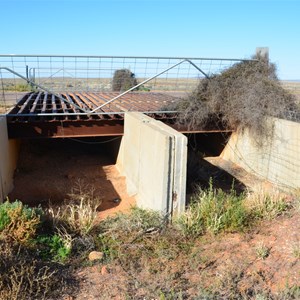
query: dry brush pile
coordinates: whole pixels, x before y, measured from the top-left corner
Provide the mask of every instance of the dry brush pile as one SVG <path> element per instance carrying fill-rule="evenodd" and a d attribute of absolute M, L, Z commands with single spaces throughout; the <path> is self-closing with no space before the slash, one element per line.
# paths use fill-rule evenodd
<path fill-rule="evenodd" d="M 251 134 L 259 141 L 261 141 L 270 135 L 271 127 L 267 125 L 267 116 L 289 119 L 298 111 L 295 97 L 287 92 L 282 86 L 276 74 L 276 69 L 275 65 L 260 57 L 255 60 L 243 61 L 234 65 L 230 68 L 217 75 L 213 75 L 207 78 L 200 80 L 196 89 L 186 98 L 181 100 L 175 104 L 175 109 L 179 111 L 179 123 L 187 125 L 190 128 L 206 128 L 212 124 L 220 126 L 230 129 L 239 130 L 249 129 Z"/>
<path fill-rule="evenodd" d="M 115 91 L 123 92 L 137 85 L 137 79 L 135 78 L 135 74 L 130 71 L 131 70 L 125 69 L 121 69 L 115 71 L 112 81 L 112 90 Z"/>

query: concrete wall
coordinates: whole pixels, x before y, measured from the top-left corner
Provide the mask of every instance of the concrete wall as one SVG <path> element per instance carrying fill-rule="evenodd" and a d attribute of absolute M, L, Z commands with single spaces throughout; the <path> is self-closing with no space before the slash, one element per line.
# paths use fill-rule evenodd
<path fill-rule="evenodd" d="M 124 134 L 121 144 L 117 161 L 117 166 L 122 174 L 126 176 L 127 191 L 131 195 L 136 195 L 137 206 L 163 212 L 175 214 L 182 212 L 185 208 L 187 147 L 187 138 L 173 129 L 162 123 L 140 113 L 132 113 L 130 112 L 125 114 L 125 119 Z"/>
<path fill-rule="evenodd" d="M 0 117 L 0 201 L 2 201 L 13 188 L 13 177 L 15 169 L 16 169 L 19 150 L 19 145 L 18 141 L 14 140 L 9 140 L 7 133 L 6 117 Z"/>
<path fill-rule="evenodd" d="M 247 171 L 252 173 L 275 184 L 284 189 L 288 190 L 300 188 L 300 124 L 295 122 L 279 119 L 273 119 L 269 121 L 274 123 L 274 129 L 273 136 L 270 143 L 266 143 L 266 146 L 259 148 L 246 131 L 244 134 L 233 133 L 229 141 L 221 155 L 223 159 L 234 162 L 242 167 Z"/>

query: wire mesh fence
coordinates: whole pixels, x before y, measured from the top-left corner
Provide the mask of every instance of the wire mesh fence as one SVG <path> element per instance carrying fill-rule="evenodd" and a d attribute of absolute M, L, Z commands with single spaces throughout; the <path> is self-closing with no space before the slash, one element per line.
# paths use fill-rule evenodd
<path fill-rule="evenodd" d="M 113 81 L 117 70 L 127 70 L 138 87 L 131 90 L 142 92 L 155 92 L 176 94 L 181 93 L 189 93 L 195 88 L 199 80 L 204 77 L 220 73 L 221 71 L 230 67 L 234 64 L 244 60 L 238 59 L 198 58 L 166 57 L 142 57 L 100 56 L 44 55 L 0 55 L 0 113 L 4 112 L 13 105 L 26 93 L 42 90 L 52 93 L 71 92 L 109 92 L 113 91 Z"/>

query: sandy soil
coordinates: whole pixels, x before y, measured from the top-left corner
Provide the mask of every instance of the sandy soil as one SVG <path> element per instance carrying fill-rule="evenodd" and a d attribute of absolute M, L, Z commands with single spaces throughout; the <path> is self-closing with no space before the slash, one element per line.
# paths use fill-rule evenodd
<path fill-rule="evenodd" d="M 135 199 L 126 194 L 125 177 L 121 176 L 115 165 L 115 158 L 111 153 L 107 153 L 107 149 L 106 144 L 85 144 L 77 142 L 73 140 L 35 140 L 22 143 L 18 166 L 15 174 L 14 183 L 14 189 L 9 196 L 10 200 L 17 199 L 31 205 L 36 205 L 40 204 L 46 207 L 49 202 L 54 204 L 58 204 L 67 199 L 73 188 L 79 184 L 86 188 L 87 187 L 95 191 L 95 195 L 101 199 L 101 204 L 99 201 L 99 217 L 103 218 L 119 211 L 123 211 L 128 209 L 135 204 Z M 89 143 L 95 143 L 95 141 L 89 141 Z"/>

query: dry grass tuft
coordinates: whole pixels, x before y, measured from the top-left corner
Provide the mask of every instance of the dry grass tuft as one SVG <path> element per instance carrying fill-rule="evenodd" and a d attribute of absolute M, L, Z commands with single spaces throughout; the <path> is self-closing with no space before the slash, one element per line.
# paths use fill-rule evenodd
<path fill-rule="evenodd" d="M 264 242 L 261 241 L 256 245 L 255 250 L 256 254 L 259 259 L 263 259 L 263 260 L 267 258 L 270 254 L 270 249 L 271 251 L 270 247 L 266 246 Z"/>
<path fill-rule="evenodd" d="M 279 190 L 273 189 L 275 190 L 266 191 L 261 187 L 256 187 L 254 191 L 248 192 L 247 196 L 245 200 L 245 204 L 247 209 L 254 219 L 265 219 L 269 220 L 273 219 L 287 210 L 290 206 L 286 199 L 286 195 L 281 193 Z"/>
<path fill-rule="evenodd" d="M 48 212 L 55 228 L 67 228 L 70 232 L 78 234 L 81 236 L 85 236 L 89 234 L 95 226 L 95 222 L 97 217 L 97 209 L 101 203 L 101 199 L 97 196 L 96 196 L 94 188 L 84 182 L 78 181 L 74 187 L 69 195 L 69 199 L 65 201 L 63 205 L 57 208 L 50 205 Z"/>

